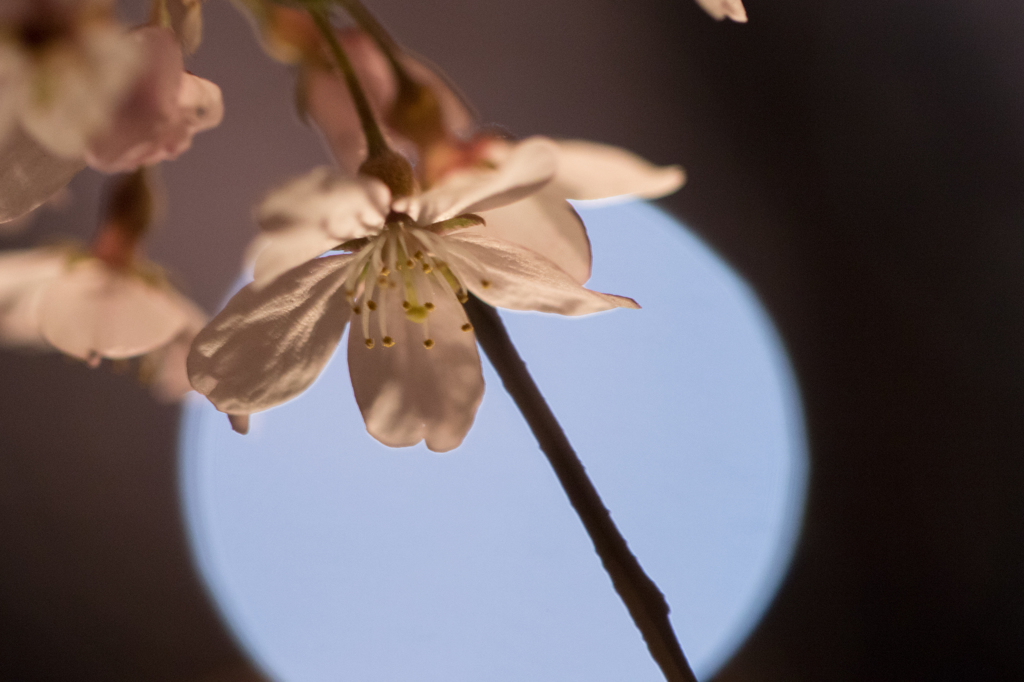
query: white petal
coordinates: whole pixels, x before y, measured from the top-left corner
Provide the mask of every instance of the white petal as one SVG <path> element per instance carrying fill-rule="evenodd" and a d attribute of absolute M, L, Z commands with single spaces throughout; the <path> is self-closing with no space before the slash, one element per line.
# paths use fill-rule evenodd
<path fill-rule="evenodd" d="M 74 264 L 52 281 L 43 294 L 39 306 L 40 331 L 50 344 L 67 354 L 86 360 L 102 357 L 115 359 L 130 357 L 147 353 L 169 342 L 182 328 L 187 320 L 187 314 L 178 303 L 174 293 L 163 287 L 151 284 L 132 274 L 115 270 L 94 259 L 87 259 Z"/>
<path fill-rule="evenodd" d="M 219 410 L 235 414 L 246 414 L 264 410 L 289 400 L 308 388 L 320 373 L 335 349 L 350 315 L 350 308 L 341 291 L 353 256 L 345 255 L 313 259 L 285 273 L 265 288 L 245 287 L 234 296 L 220 313 L 197 335 L 188 358 L 188 372 L 193 387 L 208 397 Z"/>
<path fill-rule="evenodd" d="M 741 0 L 697 0 L 698 4 L 710 15 L 717 20 L 721 20 L 727 17 L 734 21 L 741 23 L 747 22 L 747 16 Z"/>
<path fill-rule="evenodd" d="M 273 232 L 264 232 L 257 236 L 248 251 L 255 256 L 253 271 L 255 288 L 263 287 L 280 275 L 296 266 L 312 259 L 339 245 L 340 241 L 332 237 L 317 227 L 305 223 Z"/>
<path fill-rule="evenodd" d="M 424 225 L 452 218 L 460 214 L 490 210 L 515 202 L 539 190 L 556 172 L 558 150 L 555 143 L 547 138 L 533 137 L 516 144 L 496 169 L 470 169 L 453 172 L 432 188 L 418 196 L 410 198 L 406 207 L 395 202 L 395 209 L 407 212 L 420 224 Z"/>
<path fill-rule="evenodd" d="M 655 198 L 669 194 L 679 189 L 685 183 L 685 174 L 680 166 L 669 166 L 659 167 L 628 151 L 617 147 L 578 140 L 568 140 L 558 142 L 559 152 L 558 171 L 551 184 L 563 192 L 563 198 L 579 200 L 593 200 L 620 197 Z"/>
<path fill-rule="evenodd" d="M 373 178 L 345 179 L 328 167 L 320 167 L 287 183 L 269 194 L 257 209 L 256 216 L 263 230 L 270 232 L 280 228 L 303 223 L 315 226 L 339 242 L 378 233 L 389 211 L 390 193 L 385 184 Z"/>
<path fill-rule="evenodd" d="M 434 344 L 430 349 L 424 347 L 424 326 L 407 320 L 400 304 L 400 293 L 388 292 L 396 299 L 378 303 L 378 310 L 387 314 L 387 331 L 396 344 L 389 348 L 383 346 L 375 313 L 371 314 L 370 333 L 375 342 L 373 348 L 367 349 L 361 330 L 354 324 L 350 331 L 348 355 L 350 372 L 355 396 L 370 434 L 384 444 L 394 447 L 411 446 L 424 439 L 429 449 L 440 452 L 451 450 L 460 444 L 471 426 L 482 397 L 484 385 L 474 334 L 460 329 L 466 321 L 460 305 L 450 291 L 445 292 L 432 281 L 434 310 L 428 315 L 427 329 Z"/>
<path fill-rule="evenodd" d="M 592 259 L 590 245 L 583 222 L 558 188 L 552 182 L 533 195 L 507 206 L 482 213 L 486 226 L 470 228 L 467 232 L 514 243 L 538 253 L 542 253 L 581 285 L 590 278 Z"/>
<path fill-rule="evenodd" d="M 443 256 L 462 283 L 480 299 L 494 306 L 516 310 L 530 310 L 568 315 L 580 315 L 619 307 L 640 308 L 632 299 L 588 290 L 546 258 L 534 252 L 507 242 L 460 232 L 443 239 Z"/>
<path fill-rule="evenodd" d="M 0 343 L 17 346 L 48 346 L 39 329 L 38 306 L 42 292 L 67 267 L 68 253 L 59 249 L 46 248 L 0 253 Z"/>
<path fill-rule="evenodd" d="M 254 276 L 257 286 L 262 286 L 280 274 L 349 240 L 379 233 L 389 209 L 390 192 L 382 182 L 372 178 L 344 179 L 327 167 L 320 167 L 286 184 L 268 195 L 257 210 L 256 215 L 261 227 L 261 233 L 248 250 L 248 257 L 254 260 Z"/>
<path fill-rule="evenodd" d="M 14 127 L 9 133 L 0 147 L 0 223 L 7 222 L 18 218 L 38 207 L 67 184 L 73 176 L 86 165 L 80 159 L 69 159 L 52 155 L 19 127 Z"/>

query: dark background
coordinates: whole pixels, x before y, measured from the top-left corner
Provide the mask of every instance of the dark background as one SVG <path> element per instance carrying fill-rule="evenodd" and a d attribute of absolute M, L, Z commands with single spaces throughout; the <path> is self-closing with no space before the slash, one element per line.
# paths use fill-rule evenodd
<path fill-rule="evenodd" d="M 626 146 L 658 162 L 682 162 L 691 176 L 687 188 L 664 202 L 748 278 L 772 313 L 792 356 L 804 398 L 812 456 L 811 486 L 803 535 L 789 576 L 759 628 L 718 677 L 721 682 L 856 680 L 1024 680 L 1024 23 L 1021 0 L 749 0 L 750 25 L 714 23 L 689 0 L 367 0 L 403 42 L 443 67 L 479 108 L 484 121 L 505 124 L 512 132 L 592 139 Z M 129 378 L 46 355 L 0 352 L 0 680 L 254 680 L 210 603 L 191 563 L 178 504 L 175 451 L 177 409 L 156 404 Z M 225 0 L 207 3 L 207 40 L 188 68 L 222 85 L 228 112 L 221 128 L 197 138 L 195 149 L 164 169 L 169 201 L 166 223 L 149 252 L 177 272 L 183 287 L 212 312 L 236 274 L 242 248 L 253 233 L 248 209 L 268 187 L 327 159 L 317 139 L 291 112 L 291 73 L 262 56 L 247 27 Z M 50 234 L 91 232 L 100 178 L 87 172 L 74 181 L 71 213 L 44 212 L 30 231 L 0 239 L 0 249 L 31 244 Z"/>

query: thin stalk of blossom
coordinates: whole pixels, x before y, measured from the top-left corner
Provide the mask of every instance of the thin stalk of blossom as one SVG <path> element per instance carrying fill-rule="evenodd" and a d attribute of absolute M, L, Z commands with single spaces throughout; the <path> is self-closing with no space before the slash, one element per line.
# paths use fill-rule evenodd
<path fill-rule="evenodd" d="M 668 682 L 697 682 L 668 619 L 669 608 L 660 590 L 645 573 L 616 526 L 561 427 L 526 368 L 495 309 L 471 295 L 464 306 L 480 345 L 530 427 L 588 533 L 600 558 L 615 587 Z"/>
<path fill-rule="evenodd" d="M 368 100 L 360 84 L 350 61 L 335 35 L 326 10 L 318 8 L 309 8 L 308 12 L 328 45 L 345 81 L 356 107 L 367 143 L 369 158 L 384 156 L 391 152 L 375 119 Z"/>
<path fill-rule="evenodd" d="M 427 87 L 420 83 L 410 75 L 399 57 L 401 50 L 397 43 L 369 10 L 358 0 L 334 0 L 338 5 L 342 6 L 363 31 L 371 37 L 387 60 L 394 75 L 398 89 L 397 99 L 391 115 L 392 123 L 403 133 L 408 135 L 422 148 L 445 137 L 446 133 L 442 118 L 440 105 L 435 94 Z"/>

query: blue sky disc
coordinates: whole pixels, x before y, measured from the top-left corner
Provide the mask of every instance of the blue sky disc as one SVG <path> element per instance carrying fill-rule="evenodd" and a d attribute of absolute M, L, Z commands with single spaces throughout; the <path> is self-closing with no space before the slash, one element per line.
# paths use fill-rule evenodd
<path fill-rule="evenodd" d="M 473 428 L 462 447 L 441 456 L 422 447 L 394 450 L 378 445 L 365 431 L 350 386 L 343 343 L 321 378 L 298 400 L 254 417 L 251 435 L 238 437 L 205 399 L 195 397 L 187 403 L 183 424 L 181 477 L 187 520 L 198 564 L 219 607 L 243 645 L 272 676 L 283 682 L 651 681 L 662 679 L 532 436 L 485 360 L 486 395 Z M 510 333 L 632 549 L 668 598 L 674 627 L 698 676 L 708 678 L 756 624 L 786 569 L 799 528 L 807 477 L 803 422 L 791 370 L 771 323 L 750 290 L 716 255 L 672 218 L 646 203 L 580 209 L 593 243 L 595 274 L 588 287 L 635 298 L 644 310 L 619 310 L 582 318 L 502 312 Z"/>

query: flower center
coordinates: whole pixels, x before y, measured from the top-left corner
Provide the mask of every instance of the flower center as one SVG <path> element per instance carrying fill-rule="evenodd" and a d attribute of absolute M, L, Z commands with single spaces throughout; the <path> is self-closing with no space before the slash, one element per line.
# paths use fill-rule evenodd
<path fill-rule="evenodd" d="M 399 215 L 397 220 L 388 222 L 380 233 L 359 248 L 345 284 L 345 294 L 354 314 L 360 318 L 365 347 L 372 349 L 377 343 L 371 331 L 375 326 L 381 346 L 388 348 L 395 346 L 395 341 L 388 331 L 388 323 L 397 307 L 401 308 L 405 320 L 422 328 L 423 346 L 429 350 L 436 345 L 431 336 L 432 318 L 439 305 L 458 310 L 457 322 L 464 333 L 473 330 L 461 305 L 469 298 L 465 289 L 439 254 L 442 249 L 441 238 L 415 227 L 407 217 Z M 354 322 L 351 333 L 357 333 Z M 442 323 L 452 323 L 449 318 Z"/>

